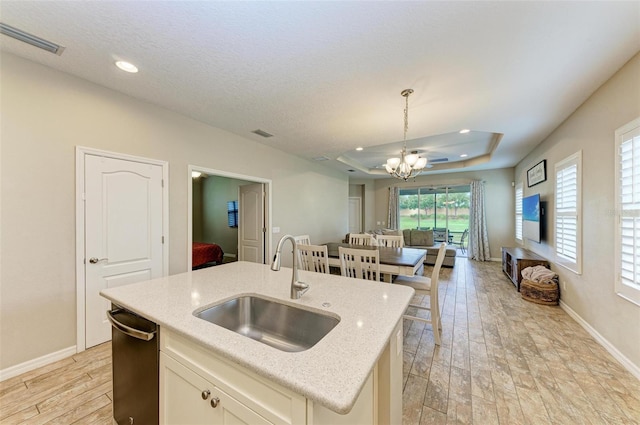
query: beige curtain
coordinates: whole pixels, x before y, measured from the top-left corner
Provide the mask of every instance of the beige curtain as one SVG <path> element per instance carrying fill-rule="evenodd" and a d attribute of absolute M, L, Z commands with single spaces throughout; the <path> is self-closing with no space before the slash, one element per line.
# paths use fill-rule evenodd
<path fill-rule="evenodd" d="M 395 230 L 399 228 L 399 216 L 398 212 L 399 204 L 399 187 L 389 187 L 389 198 L 388 223 L 388 228 Z"/>
<path fill-rule="evenodd" d="M 491 258 L 490 253 L 486 221 L 485 202 L 485 189 L 483 181 L 472 181 L 470 185 L 470 221 L 469 244 L 469 258 L 479 261 L 490 261 Z"/>

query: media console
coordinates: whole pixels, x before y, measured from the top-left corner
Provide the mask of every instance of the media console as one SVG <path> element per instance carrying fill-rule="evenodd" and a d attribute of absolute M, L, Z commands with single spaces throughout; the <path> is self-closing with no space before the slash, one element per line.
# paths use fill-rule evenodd
<path fill-rule="evenodd" d="M 521 271 L 528 267 L 540 265 L 547 267 L 549 267 L 549 262 L 542 257 L 526 249 L 517 247 L 502 247 L 502 267 L 503 271 L 516 287 L 517 291 L 520 292 L 520 285 L 522 278 Z"/>

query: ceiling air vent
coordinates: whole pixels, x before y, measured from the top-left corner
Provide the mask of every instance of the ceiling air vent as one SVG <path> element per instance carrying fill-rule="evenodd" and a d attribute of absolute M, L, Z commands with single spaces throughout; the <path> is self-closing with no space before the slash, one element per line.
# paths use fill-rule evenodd
<path fill-rule="evenodd" d="M 254 130 L 253 133 L 263 137 L 266 138 L 273 137 L 273 135 L 264 131 L 260 129 L 256 129 L 258 130 Z"/>
<path fill-rule="evenodd" d="M 42 49 L 60 56 L 64 52 L 65 47 L 20 30 L 3 23 L 0 23 L 0 33 L 8 36 L 36 47 Z"/>
<path fill-rule="evenodd" d="M 314 157 L 313 160 L 316 161 L 325 161 L 329 160 L 329 158 L 325 156 L 317 156 L 319 157 Z"/>

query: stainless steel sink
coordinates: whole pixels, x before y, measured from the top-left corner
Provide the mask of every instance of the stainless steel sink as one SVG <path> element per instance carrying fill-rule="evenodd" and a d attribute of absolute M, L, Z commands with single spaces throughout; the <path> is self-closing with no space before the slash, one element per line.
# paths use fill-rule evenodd
<path fill-rule="evenodd" d="M 298 352 L 311 348 L 333 329 L 340 322 L 337 318 L 291 306 L 255 296 L 242 296 L 194 313 L 196 317 L 233 331 L 280 350 L 288 352 Z"/>

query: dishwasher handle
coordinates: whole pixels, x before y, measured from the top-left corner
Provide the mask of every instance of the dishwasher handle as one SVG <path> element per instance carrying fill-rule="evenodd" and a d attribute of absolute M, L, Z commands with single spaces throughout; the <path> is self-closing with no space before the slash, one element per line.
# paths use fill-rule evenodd
<path fill-rule="evenodd" d="M 137 329 L 133 328 L 118 321 L 113 315 L 123 311 L 123 309 L 116 309 L 107 311 L 107 317 L 109 321 L 114 328 L 127 335 L 144 341 L 149 341 L 153 339 L 157 331 L 147 332 Z"/>

